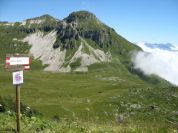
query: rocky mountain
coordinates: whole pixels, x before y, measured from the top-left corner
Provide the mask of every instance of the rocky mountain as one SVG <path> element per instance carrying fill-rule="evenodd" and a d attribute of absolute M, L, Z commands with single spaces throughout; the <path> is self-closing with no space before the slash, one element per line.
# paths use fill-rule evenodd
<path fill-rule="evenodd" d="M 22 22 L 11 23 L 5 22 L 0 22 L 0 44 L 3 50 L 0 54 L 0 58 L 4 58 L 6 53 L 25 53 L 33 55 L 34 59 L 42 61 L 43 66 L 45 66 L 44 70 L 49 71 L 69 72 L 74 71 L 88 71 L 88 66 L 96 63 L 111 62 L 120 62 L 121 65 L 128 65 L 130 62 L 130 57 L 129 53 L 134 50 L 140 50 L 140 48 L 134 45 L 116 33 L 114 30 L 103 23 L 93 14 L 89 12 L 85 11 L 72 12 L 68 17 L 67 17 L 62 20 L 59 20 L 49 15 L 45 15 L 38 17 L 25 20 Z"/>
<path fill-rule="evenodd" d="M 150 43 L 144 42 L 140 42 L 135 44 L 137 45 L 143 49 L 146 47 L 152 49 L 157 49 L 169 51 L 178 51 L 178 48 L 172 44 L 170 43 Z"/>
<path fill-rule="evenodd" d="M 49 15 L 45 15 L 38 17 L 25 20 L 22 22 L 8 23 L 10 22 L 0 22 L 0 79 L 2 79 L 0 83 L 0 105 L 1 103 L 0 112 L 0 124 L 3 129 L 16 128 L 11 126 L 15 123 L 14 101 L 8 97 L 15 97 L 11 82 L 12 78 L 11 73 L 4 70 L 5 58 L 7 53 L 30 54 L 33 58 L 30 71 L 24 72 L 24 79 L 25 83 L 23 86 L 21 100 L 25 105 L 21 113 L 23 114 L 22 123 L 22 132 L 48 132 L 52 131 L 61 132 L 66 132 L 70 131 L 79 132 L 99 132 L 102 128 L 101 132 L 107 131 L 110 132 L 126 132 L 125 129 L 129 129 L 128 132 L 155 131 L 160 131 L 171 132 L 175 129 L 168 130 L 168 127 L 175 127 L 171 125 L 165 125 L 167 121 L 177 124 L 177 102 L 178 94 L 177 87 L 173 87 L 167 82 L 154 75 L 146 76 L 141 69 L 136 69 L 132 61 L 132 56 L 135 51 L 143 52 L 139 46 L 134 45 L 118 34 L 110 27 L 101 22 L 94 14 L 86 11 L 73 12 L 61 21 Z M 41 112 L 48 120 L 46 123 L 42 120 Z M 40 112 L 38 119 L 33 108 Z M 94 125 L 100 129 L 92 130 Z M 55 125 L 49 124 L 51 119 Z M 68 73 L 55 73 L 57 72 L 70 72 Z M 152 68 L 146 64 L 146 68 Z M 49 71 L 51 72 L 44 72 L 40 70 Z M 143 54 L 148 57 L 148 53 Z M 155 61 L 151 57 L 149 60 Z M 137 61 L 140 62 L 140 57 Z M 101 125 L 106 124 L 106 127 Z M 34 117 L 32 116 L 34 111 Z M 91 127 L 89 124 L 91 121 Z"/>

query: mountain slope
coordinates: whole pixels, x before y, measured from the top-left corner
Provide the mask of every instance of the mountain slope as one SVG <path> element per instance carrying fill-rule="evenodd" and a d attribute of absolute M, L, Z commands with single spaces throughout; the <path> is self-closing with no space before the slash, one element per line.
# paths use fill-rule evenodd
<path fill-rule="evenodd" d="M 54 18 L 49 15 L 45 15 L 38 17 L 26 20 L 21 23 L 18 22 L 12 25 L 8 25 L 3 23 L 0 26 L 0 31 L 2 39 L 1 44 L 4 49 L 5 53 L 29 53 L 33 55 L 35 59 L 40 59 L 43 65 L 47 65 L 47 67 L 43 70 L 50 71 L 68 72 L 73 71 L 88 71 L 88 66 L 95 63 L 102 62 L 106 62 L 121 61 L 123 65 L 124 63 L 130 61 L 129 52 L 136 50 L 140 50 L 138 47 L 132 44 L 125 39 L 120 36 L 111 28 L 107 26 L 98 20 L 95 15 L 89 12 L 85 11 L 81 11 L 77 12 L 72 12 L 69 16 L 62 20 L 58 20 Z M 5 54 L 1 53 L 0 57 L 4 59 Z M 10 50 L 9 51 L 7 47 L 11 47 L 16 49 Z M 24 51 L 21 50 L 24 49 Z"/>
<path fill-rule="evenodd" d="M 106 68 L 113 73 L 116 72 L 125 77 L 128 75 L 132 76 L 150 83 L 153 84 L 165 84 L 165 81 L 153 76 L 149 77 L 139 72 L 141 71 L 134 70 L 134 65 L 131 60 L 132 52 L 137 51 L 142 49 L 131 43 L 116 33 L 114 30 L 103 23 L 93 14 L 87 11 L 79 11 L 72 13 L 67 17 L 62 20 L 59 20 L 49 15 L 45 15 L 38 17 L 26 20 L 22 22 L 11 23 L 3 22 L 0 23 L 0 44 L 2 51 L 0 54 L 0 59 L 2 60 L 0 65 L 1 69 L 5 64 L 4 60 L 7 53 L 12 53 L 29 54 L 33 56 L 33 61 L 31 67 L 32 70 L 42 70 L 56 72 L 86 72 L 94 69 L 97 70 L 101 69 Z M 107 67 L 109 65 L 112 67 Z"/>
<path fill-rule="evenodd" d="M 141 71 L 135 70 L 131 59 L 132 51 L 142 50 L 139 47 L 134 45 L 119 35 L 111 28 L 107 26 L 97 19 L 96 16 L 86 11 L 80 11 L 71 14 L 62 20 L 58 20 L 48 15 L 43 16 L 26 20 L 25 24 L 23 22 L 11 23 L 4 22 L 0 23 L 0 46 L 1 50 L 0 55 L 0 79 L 2 79 L 0 83 L 0 96 L 4 97 L 8 96 L 15 100 L 15 93 L 11 83 L 12 77 L 11 73 L 3 70 L 4 60 L 7 53 L 17 53 L 30 54 L 33 56 L 33 60 L 30 71 L 24 71 L 24 83 L 21 90 L 21 101 L 30 108 L 35 109 L 41 113 L 47 118 L 57 120 L 55 123 L 58 127 L 51 128 L 49 129 L 58 132 L 69 132 L 73 131 L 80 132 L 110 132 L 110 128 L 114 132 L 150 132 L 161 131 L 163 132 L 174 131 L 170 123 L 177 123 L 177 114 L 178 106 L 176 106 L 178 101 L 178 89 L 172 86 L 165 81 L 155 76 L 145 76 Z M 22 115 L 22 128 L 26 131 L 32 132 L 36 129 L 38 131 L 38 126 L 43 127 L 44 132 L 48 132 L 48 125 L 40 118 L 27 118 Z M 14 115 L 8 114 L 10 109 L 8 109 L 0 114 L 1 119 L 0 124 L 2 128 L 7 128 L 15 122 Z M 102 125 L 109 125 L 109 129 L 106 128 Z M 4 104 L 0 101 L 1 106 L 0 111 Z M 57 72 L 70 72 L 68 73 L 55 73 Z M 94 130 L 95 126 L 100 129 Z M 28 125 L 33 122 L 32 126 Z M 16 127 L 10 126 L 12 128 Z"/>

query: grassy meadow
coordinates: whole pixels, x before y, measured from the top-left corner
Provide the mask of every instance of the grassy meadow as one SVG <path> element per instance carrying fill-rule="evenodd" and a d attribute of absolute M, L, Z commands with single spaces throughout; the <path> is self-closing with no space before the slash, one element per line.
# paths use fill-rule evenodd
<path fill-rule="evenodd" d="M 178 102 L 178 88 L 168 85 L 166 87 L 164 83 L 153 84 L 141 79 L 136 75 L 131 74 L 122 68 L 118 68 L 117 64 L 108 63 L 99 67 L 100 64 L 95 64 L 90 67 L 90 72 L 84 73 L 55 73 L 36 70 L 24 71 L 24 83 L 21 87 L 21 102 L 26 105 L 40 112 L 43 116 L 35 119 L 24 117 L 22 121 L 22 125 L 24 131 L 29 130 L 25 125 L 24 121 L 28 121 L 25 123 L 32 123 L 31 132 L 33 129 L 34 125 L 44 126 L 45 132 L 53 132 L 51 131 L 60 132 L 177 132 L 178 110 L 177 104 Z M 1 68 L 0 75 L 1 82 L 0 83 L 0 97 L 10 97 L 15 100 L 15 88 L 12 84 L 12 73 L 8 72 Z M 15 116 L 13 115 L 6 114 L 8 120 L 3 124 L 1 123 L 3 128 L 10 128 L 9 127 L 15 128 L 15 124 L 9 124 L 15 122 Z M 38 68 L 38 62 L 31 67 Z M 1 114 L 2 120 L 7 118 Z M 50 125 L 45 125 L 46 122 Z M 57 119 L 57 122 L 53 122 Z M 41 123 L 41 125 L 37 123 Z"/>

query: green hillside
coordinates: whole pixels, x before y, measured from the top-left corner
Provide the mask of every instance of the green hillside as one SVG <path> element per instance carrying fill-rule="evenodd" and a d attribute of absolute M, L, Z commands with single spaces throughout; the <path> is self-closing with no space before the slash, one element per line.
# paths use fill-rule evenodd
<path fill-rule="evenodd" d="M 154 75 L 148 77 L 138 70 L 134 70 L 134 66 L 131 61 L 132 51 L 142 50 L 119 35 L 111 28 L 102 23 L 95 15 L 86 11 L 74 12 L 62 20 L 56 19 L 48 15 L 43 16 L 26 20 L 25 23 L 18 22 L 13 25 L 6 25 L 6 23 L 0 23 L 0 98 L 0 104 L 3 105 L 0 109 L 0 129 L 15 129 L 14 121 L 15 122 L 14 110 L 15 90 L 12 84 L 12 73 L 4 70 L 5 59 L 6 53 L 17 53 L 30 54 L 31 46 L 26 42 L 21 41 L 28 35 L 39 32 L 43 32 L 44 36 L 56 30 L 56 40 L 53 45 L 53 49 L 66 51 L 65 61 L 62 67 L 70 66 L 73 70 L 68 73 L 51 72 L 43 71 L 48 65 L 42 65 L 43 61 L 40 60 L 40 56 L 38 59 L 33 59 L 31 70 L 24 72 L 24 83 L 21 88 L 21 100 L 24 105 L 29 107 L 37 112 L 30 116 L 24 110 L 22 120 L 22 127 L 24 132 L 50 132 L 54 131 L 59 132 L 149 132 L 177 132 L 176 126 L 178 121 L 177 113 L 178 107 L 176 106 L 178 102 L 178 88 L 173 86 L 164 80 Z M 99 62 L 89 65 L 87 72 L 75 72 L 74 70 L 82 64 L 82 59 L 78 57 L 75 61 L 70 62 L 79 48 L 83 42 L 82 52 L 89 55 L 96 59 L 100 57 L 89 48 L 111 53 L 112 59 L 107 62 Z M 8 104 L 7 99 L 11 99 Z"/>

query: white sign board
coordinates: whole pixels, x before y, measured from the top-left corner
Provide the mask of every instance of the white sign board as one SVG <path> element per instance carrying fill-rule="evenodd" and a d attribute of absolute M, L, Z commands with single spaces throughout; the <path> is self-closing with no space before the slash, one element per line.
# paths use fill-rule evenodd
<path fill-rule="evenodd" d="M 23 83 L 23 71 L 16 71 L 18 72 L 13 72 L 13 85 L 18 85 Z"/>
<path fill-rule="evenodd" d="M 6 65 L 29 65 L 30 63 L 30 58 L 28 57 L 6 57 Z"/>

